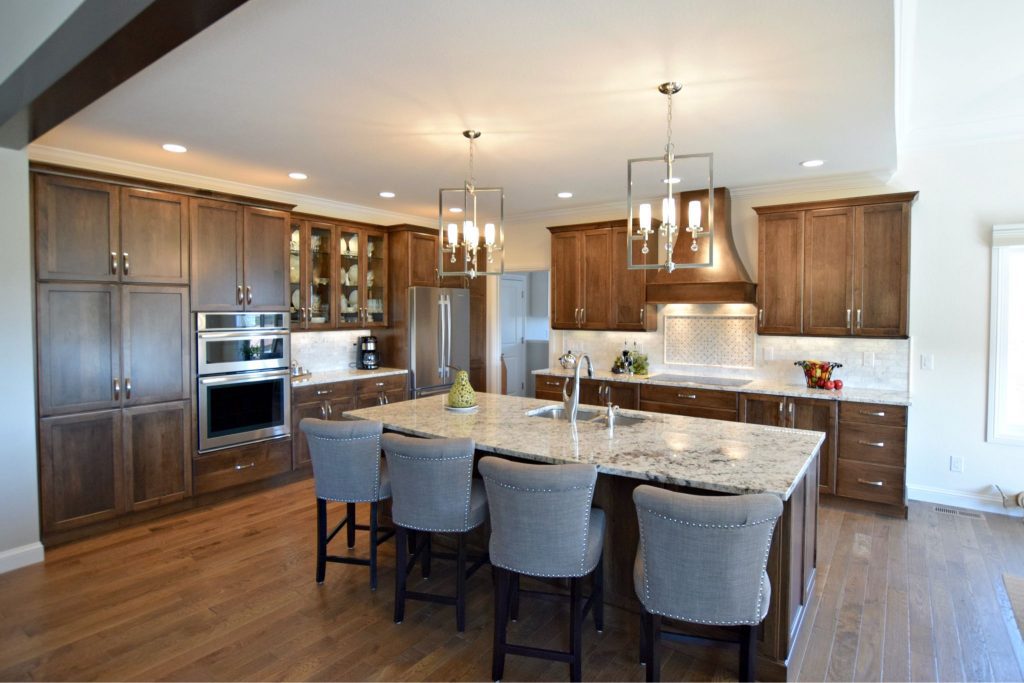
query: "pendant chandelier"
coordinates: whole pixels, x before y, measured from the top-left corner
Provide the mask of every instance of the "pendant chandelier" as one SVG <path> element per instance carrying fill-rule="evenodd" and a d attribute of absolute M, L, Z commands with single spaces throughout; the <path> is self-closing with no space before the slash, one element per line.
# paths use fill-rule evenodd
<path fill-rule="evenodd" d="M 504 198 L 503 187 L 477 187 L 474 175 L 474 152 L 475 142 L 481 135 L 480 131 L 466 130 L 462 134 L 469 142 L 469 176 L 462 188 L 443 188 L 439 190 L 438 219 L 439 261 L 439 273 L 440 277 L 461 276 L 472 278 L 479 276 L 500 275 L 504 274 L 504 240 L 503 236 Z"/>
<path fill-rule="evenodd" d="M 676 154 L 672 137 L 672 96 L 682 90 L 681 82 L 666 82 L 658 87 L 659 92 L 667 96 L 667 140 L 664 154 L 660 156 L 629 159 L 627 165 L 627 193 L 629 236 L 627 246 L 627 267 L 632 270 L 665 270 L 670 273 L 677 269 L 713 267 L 714 212 L 713 155 L 709 153 L 689 154 Z M 677 195 L 685 179 L 678 175 L 678 162 L 686 161 L 688 169 L 692 164 L 687 160 L 694 160 L 703 172 L 706 164 L 708 196 L 708 226 L 701 225 L 702 203 L 698 200 L 690 201 L 687 210 L 687 222 L 684 232 L 688 233 L 690 241 L 689 250 L 695 254 L 701 250 L 697 240 L 708 239 L 707 261 L 686 260 L 676 263 L 674 253 L 680 230 L 677 214 Z M 656 202 L 661 197 L 661 216 L 656 225 L 652 210 L 652 200 Z M 652 249 L 657 250 L 657 259 L 650 259 Z M 634 248 L 640 252 L 640 258 L 634 257 Z"/>

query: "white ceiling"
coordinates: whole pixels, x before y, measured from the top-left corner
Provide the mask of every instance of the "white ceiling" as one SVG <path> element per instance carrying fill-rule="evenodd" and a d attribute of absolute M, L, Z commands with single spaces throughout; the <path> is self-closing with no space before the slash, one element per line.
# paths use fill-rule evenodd
<path fill-rule="evenodd" d="M 677 152 L 715 152 L 717 184 L 733 187 L 789 181 L 810 176 L 876 171 L 895 168 L 893 5 L 891 0 L 647 0 L 635 4 L 616 0 L 467 0 L 427 1 L 253 0 L 40 139 L 42 145 L 426 217 L 436 213 L 437 187 L 459 186 L 466 174 L 467 149 L 461 130 L 480 128 L 476 178 L 481 185 L 503 184 L 510 216 L 624 200 L 626 158 L 659 154 L 665 142 L 665 98 L 655 91 L 661 81 L 682 80 L 685 89 L 674 99 Z M 190 153 L 176 156 L 159 149 L 163 142 L 185 143 Z M 823 169 L 805 170 L 797 162 L 813 157 L 828 160 Z M 291 181 L 285 174 L 296 169 L 310 174 L 307 181 Z M 561 189 L 576 193 L 571 201 L 554 198 Z M 379 199 L 380 190 L 396 191 L 396 200 Z"/>

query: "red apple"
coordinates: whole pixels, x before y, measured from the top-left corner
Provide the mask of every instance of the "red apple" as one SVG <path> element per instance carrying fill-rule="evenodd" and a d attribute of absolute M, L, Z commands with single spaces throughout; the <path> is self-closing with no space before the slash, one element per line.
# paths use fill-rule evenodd
<path fill-rule="evenodd" d="M 843 387 L 843 382 L 841 379 L 838 379 L 834 380 L 834 388 L 837 390 L 841 390 Z"/>
<path fill-rule="evenodd" d="M 831 380 L 825 382 L 824 387 L 827 390 L 834 390 L 835 388 L 835 382 Z"/>
<path fill-rule="evenodd" d="M 823 379 L 819 379 L 817 382 L 817 387 L 820 388 L 824 388 L 826 383 L 827 382 Z"/>

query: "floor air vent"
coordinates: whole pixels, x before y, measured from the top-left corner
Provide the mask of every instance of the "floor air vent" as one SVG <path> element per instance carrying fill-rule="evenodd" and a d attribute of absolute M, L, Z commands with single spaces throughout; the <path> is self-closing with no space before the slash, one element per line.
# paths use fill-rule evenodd
<path fill-rule="evenodd" d="M 972 519 L 984 519 L 982 514 L 972 511 L 949 507 L 941 506 L 935 506 L 934 511 L 938 513 L 954 516 L 960 516 Z"/>

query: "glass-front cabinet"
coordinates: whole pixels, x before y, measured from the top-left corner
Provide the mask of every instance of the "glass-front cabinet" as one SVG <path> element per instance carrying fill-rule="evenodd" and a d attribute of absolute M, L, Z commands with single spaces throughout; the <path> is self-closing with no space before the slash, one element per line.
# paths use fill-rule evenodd
<path fill-rule="evenodd" d="M 293 220 L 291 244 L 291 318 L 293 330 L 382 327 L 387 326 L 387 233 L 371 226 L 346 222 L 334 223 L 311 219 Z"/>

